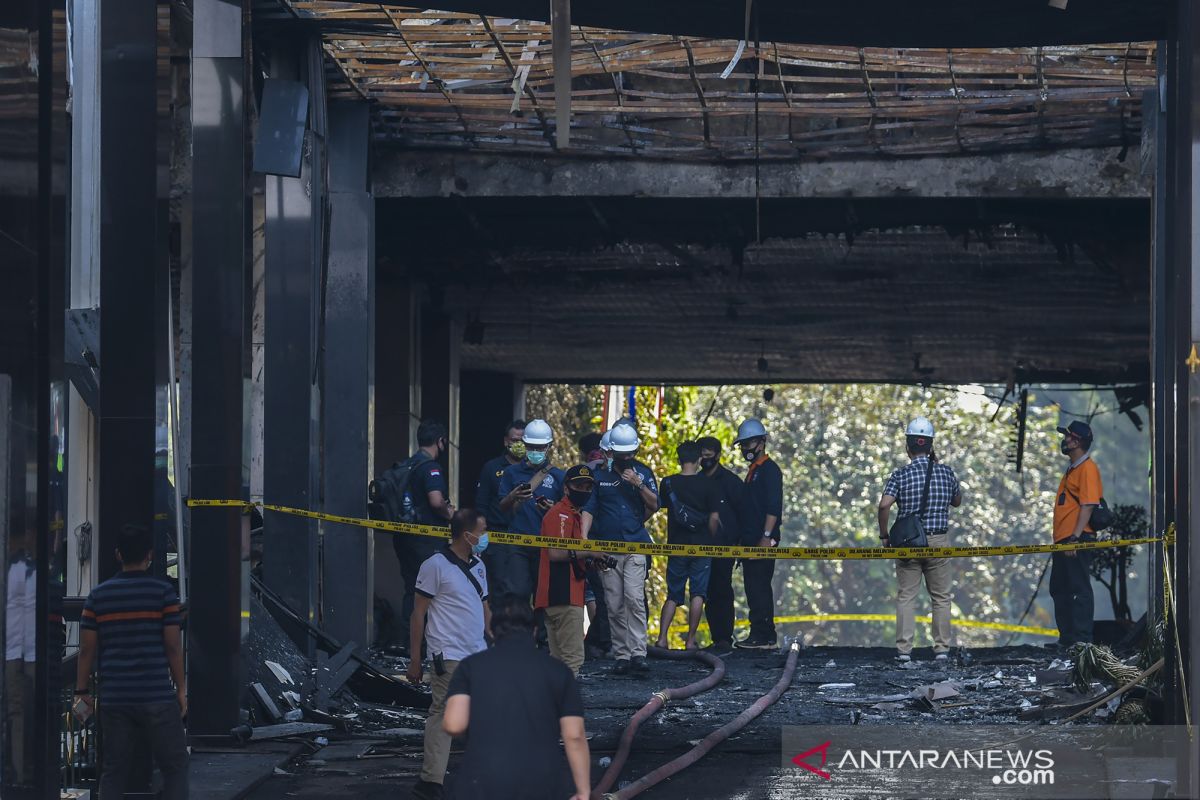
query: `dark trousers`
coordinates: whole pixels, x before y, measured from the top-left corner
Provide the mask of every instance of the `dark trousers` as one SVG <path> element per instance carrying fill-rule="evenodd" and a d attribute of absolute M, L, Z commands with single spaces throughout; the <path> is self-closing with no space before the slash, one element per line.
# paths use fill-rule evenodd
<path fill-rule="evenodd" d="M 103 764 L 99 790 L 103 800 L 122 800 L 131 774 L 138 766 L 137 759 L 149 751 L 163 778 L 162 800 L 187 800 L 189 792 L 186 738 L 178 704 L 174 701 L 167 703 L 102 706 L 99 713 Z"/>
<path fill-rule="evenodd" d="M 734 628 L 734 594 L 732 584 L 732 577 L 735 559 L 729 558 L 712 558 L 711 569 L 705 606 L 705 612 L 713 643 L 732 641 Z"/>
<path fill-rule="evenodd" d="M 606 652 L 611 648 L 611 636 L 604 589 L 599 570 L 589 570 L 586 578 L 588 585 L 591 589 L 596 606 L 595 616 L 591 621 L 584 642 Z"/>
<path fill-rule="evenodd" d="M 393 536 L 393 546 L 399 562 L 401 576 L 404 583 L 404 593 L 400 615 L 396 628 L 400 640 L 399 644 L 406 648 L 409 646 L 410 622 L 414 606 L 415 584 L 420 568 L 424 561 L 445 546 L 442 541 L 428 537 L 401 534 Z"/>
<path fill-rule="evenodd" d="M 753 637 L 774 638 L 776 634 L 774 623 L 774 606 L 772 582 L 775 566 L 775 559 L 747 559 L 743 562 L 743 575 L 751 629 L 749 634 Z"/>
<path fill-rule="evenodd" d="M 494 544 L 489 546 L 486 552 L 488 559 L 488 591 L 491 596 L 513 595 L 528 599 L 532 598 L 536 587 L 536 557 L 540 556 L 540 551 L 515 545 Z"/>
<path fill-rule="evenodd" d="M 1059 642 L 1065 646 L 1078 642 L 1090 643 L 1093 639 L 1094 598 L 1090 573 L 1091 553 L 1087 551 L 1075 551 L 1072 558 L 1061 552 L 1053 552 L 1049 590 L 1053 601 L 1056 624 L 1059 630 Z"/>

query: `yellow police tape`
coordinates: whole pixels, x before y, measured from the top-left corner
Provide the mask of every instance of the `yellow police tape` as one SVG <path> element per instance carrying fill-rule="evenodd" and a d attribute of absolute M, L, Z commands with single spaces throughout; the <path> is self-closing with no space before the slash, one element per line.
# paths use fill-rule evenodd
<path fill-rule="evenodd" d="M 1095 550 L 1160 542 L 1173 546 L 1175 539 L 1174 530 L 1170 528 L 1164 536 L 1063 544 L 1009 545 L 986 547 L 893 548 L 771 547 L 654 544 L 650 543 L 568 539 L 501 532 L 489 532 L 490 543 L 620 554 L 639 554 L 655 556 L 685 556 L 751 559 L 810 560 L 864 560 L 926 558 L 960 558 L 1006 556 L 1080 550 Z M 448 531 L 444 527 L 363 519 L 270 504 L 260 504 L 264 510 L 323 521 L 391 532 L 427 536 L 445 539 Z M 189 508 L 223 507 L 248 510 L 256 505 L 240 500 L 188 499 Z"/>
<path fill-rule="evenodd" d="M 775 624 L 839 622 L 895 622 L 895 614 L 808 614 L 802 615 L 779 616 L 774 618 Z M 1023 625 L 962 619 L 952 619 L 952 625 L 958 627 L 982 629 L 1042 636 L 1056 637 L 1060 634 L 1057 629 Z M 687 630 L 686 625 L 674 624 L 668 629 L 675 634 L 685 634 Z M 931 623 L 931 616 L 925 615 L 915 617 L 916 622 Z M 735 627 L 748 627 L 750 623 L 745 620 L 737 620 Z M 699 629 L 707 629 L 707 623 L 702 622 Z M 649 633 L 656 635 L 657 627 Z"/>

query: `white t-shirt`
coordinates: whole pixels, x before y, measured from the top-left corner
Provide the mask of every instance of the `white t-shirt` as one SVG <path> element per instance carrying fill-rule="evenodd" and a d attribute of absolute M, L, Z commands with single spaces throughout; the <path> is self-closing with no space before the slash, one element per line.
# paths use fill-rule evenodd
<path fill-rule="evenodd" d="M 487 649 L 484 635 L 485 625 L 482 600 L 486 600 L 488 595 L 486 571 L 483 562 L 473 556 L 467 566 L 482 590 L 482 596 L 462 570 L 457 556 L 447 549 L 434 554 L 421 565 L 415 584 L 415 591 L 431 600 L 427 618 L 425 633 L 430 657 L 440 652 L 447 661 L 460 661 L 472 654 Z"/>
<path fill-rule="evenodd" d="M 9 661 L 22 660 L 28 662 L 36 661 L 36 573 L 33 564 L 21 558 L 10 566 L 7 577 L 6 623 L 6 639 L 5 658 Z"/>

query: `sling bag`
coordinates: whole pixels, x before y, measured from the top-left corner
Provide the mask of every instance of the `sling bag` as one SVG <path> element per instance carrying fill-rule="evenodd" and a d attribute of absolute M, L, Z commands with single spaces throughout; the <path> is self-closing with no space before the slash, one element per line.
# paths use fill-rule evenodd
<path fill-rule="evenodd" d="M 916 513 L 898 517 L 889 532 L 889 545 L 893 547 L 928 547 L 927 535 L 921 518 L 927 509 L 930 490 L 931 477 L 934 466 L 934 461 L 930 458 L 926 474 L 920 507 Z"/>

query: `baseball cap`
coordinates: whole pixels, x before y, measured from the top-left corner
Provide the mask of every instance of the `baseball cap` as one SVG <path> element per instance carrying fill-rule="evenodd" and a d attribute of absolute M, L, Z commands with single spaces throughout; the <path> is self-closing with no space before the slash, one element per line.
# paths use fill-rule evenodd
<path fill-rule="evenodd" d="M 592 469 L 586 465 L 581 464 L 574 466 L 567 470 L 564 481 L 567 485 L 576 480 L 587 480 L 594 483 L 594 474 Z"/>
<path fill-rule="evenodd" d="M 1071 422 L 1067 427 L 1057 427 L 1058 432 L 1064 434 L 1072 434 L 1082 439 L 1090 441 L 1094 438 L 1093 432 L 1089 424 L 1079 420 Z"/>

